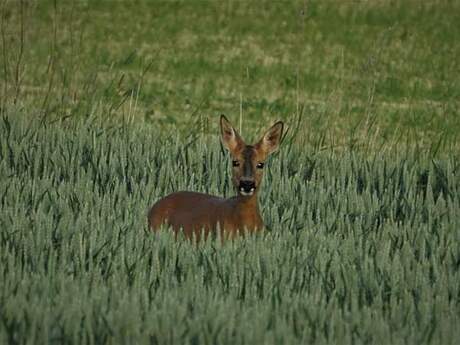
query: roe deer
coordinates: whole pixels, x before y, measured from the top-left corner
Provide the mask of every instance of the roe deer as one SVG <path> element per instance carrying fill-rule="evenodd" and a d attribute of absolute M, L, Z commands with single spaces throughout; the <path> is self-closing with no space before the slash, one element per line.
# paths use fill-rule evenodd
<path fill-rule="evenodd" d="M 186 237 L 191 238 L 194 234 L 198 241 L 202 232 L 206 238 L 210 233 L 216 234 L 218 228 L 223 231 L 222 238 L 233 238 L 240 231 L 256 232 L 262 230 L 264 225 L 259 211 L 257 193 L 260 187 L 265 161 L 269 155 L 278 149 L 283 134 L 283 123 L 279 121 L 270 128 L 256 144 L 247 146 L 243 140 L 224 115 L 221 115 L 220 122 L 222 143 L 229 150 L 232 160 L 232 182 L 237 191 L 237 196 L 226 199 L 206 194 L 186 191 L 172 193 L 154 204 L 148 214 L 149 227 L 156 231 L 164 224 L 172 227 L 176 235 L 182 229 Z"/>

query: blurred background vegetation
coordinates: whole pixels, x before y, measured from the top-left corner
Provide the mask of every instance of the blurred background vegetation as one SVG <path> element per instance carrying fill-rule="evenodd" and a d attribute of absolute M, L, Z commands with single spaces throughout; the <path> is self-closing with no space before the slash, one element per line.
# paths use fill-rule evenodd
<path fill-rule="evenodd" d="M 325 138 L 331 146 L 365 145 L 379 141 L 394 145 L 410 142 L 430 148 L 446 142 L 458 144 L 457 134 L 460 130 L 459 102 L 460 4 L 455 1 L 389 1 L 128 1 L 33 1 L 3 0 L 1 4 L 1 43 L 0 65 L 2 112 L 13 105 L 22 112 L 55 120 L 69 117 L 96 114 L 118 121 L 122 118 L 149 123 L 159 127 L 171 125 L 174 130 L 189 130 L 192 123 L 202 131 L 215 130 L 217 116 L 222 112 L 235 119 L 249 135 L 270 120 L 281 118 L 296 126 L 299 118 L 302 137 L 318 142 L 318 137 Z"/>

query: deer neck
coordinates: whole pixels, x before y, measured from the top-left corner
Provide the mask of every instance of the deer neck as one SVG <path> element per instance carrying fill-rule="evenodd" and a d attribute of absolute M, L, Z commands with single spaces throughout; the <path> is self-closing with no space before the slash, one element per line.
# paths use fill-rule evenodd
<path fill-rule="evenodd" d="M 257 193 L 252 194 L 254 195 L 248 196 L 237 195 L 234 199 L 236 211 L 241 214 L 251 214 L 255 215 L 260 216 L 259 209 Z"/>

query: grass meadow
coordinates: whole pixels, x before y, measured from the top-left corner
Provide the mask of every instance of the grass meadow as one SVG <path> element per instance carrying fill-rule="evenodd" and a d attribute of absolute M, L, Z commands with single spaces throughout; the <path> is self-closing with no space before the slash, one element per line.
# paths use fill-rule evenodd
<path fill-rule="evenodd" d="M 0 0 L 0 344 L 457 344 L 460 337 L 460 104 L 460 4 L 454 1 L 142 1 L 39 1 Z M 183 239 L 175 240 L 167 229 L 156 236 L 147 229 L 147 209 L 157 200 L 172 191 L 191 190 L 231 197 L 230 160 L 219 142 L 217 123 L 220 114 L 225 113 L 250 142 L 278 118 L 289 127 L 280 150 L 268 161 L 259 200 L 266 227 L 265 233 L 222 243 L 211 239 L 195 244 Z"/>

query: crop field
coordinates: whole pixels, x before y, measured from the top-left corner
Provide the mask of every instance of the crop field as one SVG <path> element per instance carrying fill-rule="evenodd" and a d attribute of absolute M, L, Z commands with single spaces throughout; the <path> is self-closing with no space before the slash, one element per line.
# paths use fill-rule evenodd
<path fill-rule="evenodd" d="M 0 8 L 0 344 L 457 344 L 460 338 L 460 61 L 460 4 L 454 1 L 186 1 L 30 1 L 2 0 Z M 147 227 L 147 211 L 155 201 L 173 191 L 188 190 L 229 197 L 234 194 L 230 180 L 230 158 L 219 142 L 218 117 L 224 112 L 249 142 L 278 118 L 289 128 L 279 150 L 267 163 L 259 201 L 266 226 L 264 233 L 224 242 L 212 239 L 196 243 L 172 235 L 167 228 L 155 235 Z"/>

